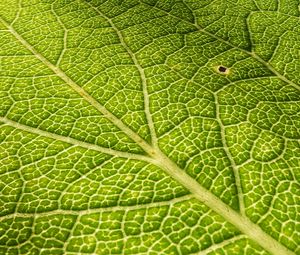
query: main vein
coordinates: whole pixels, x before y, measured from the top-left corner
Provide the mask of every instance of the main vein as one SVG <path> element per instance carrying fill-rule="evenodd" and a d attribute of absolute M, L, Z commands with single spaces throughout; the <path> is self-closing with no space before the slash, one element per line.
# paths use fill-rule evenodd
<path fill-rule="evenodd" d="M 199 200 L 226 219 L 229 222 L 239 229 L 243 233 L 253 240 L 266 250 L 275 255 L 290 255 L 295 254 L 280 243 L 275 240 L 261 229 L 260 227 L 252 222 L 246 217 L 242 215 L 234 210 L 228 205 L 223 202 L 217 197 L 203 187 L 194 179 L 181 169 L 172 161 L 166 156 L 162 154 L 156 156 L 157 163 L 161 168 L 185 187 Z"/>

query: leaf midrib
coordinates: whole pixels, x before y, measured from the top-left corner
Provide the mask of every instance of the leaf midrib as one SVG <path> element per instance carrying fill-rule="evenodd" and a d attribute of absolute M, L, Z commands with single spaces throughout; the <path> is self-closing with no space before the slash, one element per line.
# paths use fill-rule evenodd
<path fill-rule="evenodd" d="M 292 255 L 293 253 L 280 243 L 275 240 L 268 235 L 258 226 L 252 222 L 247 218 L 242 216 L 220 200 L 220 199 L 204 188 L 195 180 L 180 168 L 156 147 L 151 146 L 143 139 L 109 111 L 91 96 L 82 88 L 78 85 L 59 68 L 54 65 L 41 54 L 30 44 L 11 26 L 2 18 L 0 16 L 0 20 L 15 37 L 22 44 L 38 59 L 43 63 L 83 98 L 100 112 L 116 126 L 125 133 L 143 149 L 153 161 L 154 164 L 162 168 L 167 173 L 181 184 L 187 189 L 200 201 L 219 214 L 245 234 L 268 251 L 275 255 L 280 255 L 284 254 L 288 255 Z"/>

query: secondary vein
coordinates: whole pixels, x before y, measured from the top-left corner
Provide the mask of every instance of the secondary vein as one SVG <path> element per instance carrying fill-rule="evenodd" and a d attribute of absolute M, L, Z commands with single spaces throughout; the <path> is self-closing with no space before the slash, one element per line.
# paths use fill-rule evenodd
<path fill-rule="evenodd" d="M 26 131 L 30 133 L 36 134 L 40 136 L 47 137 L 53 139 L 71 144 L 85 148 L 97 151 L 114 156 L 117 156 L 130 159 L 133 159 L 145 161 L 150 163 L 154 163 L 152 159 L 146 156 L 132 153 L 124 152 L 116 150 L 109 148 L 102 147 L 98 145 L 85 142 L 69 137 L 67 137 L 56 134 L 36 128 L 35 128 L 25 125 L 19 123 L 11 120 L 5 117 L 0 117 L 0 122 L 2 122 L 17 129 L 20 129 Z"/>
<path fill-rule="evenodd" d="M 156 207 L 169 206 L 173 205 L 176 203 L 184 202 L 190 200 L 194 198 L 193 195 L 189 194 L 180 197 L 174 198 L 170 200 L 145 204 L 140 204 L 129 206 L 125 206 L 119 205 L 108 207 L 97 208 L 81 210 L 72 210 L 58 209 L 50 211 L 40 212 L 17 213 L 8 214 L 4 216 L 0 216 L 0 219 L 5 219 L 15 217 L 19 217 L 40 216 L 47 216 L 60 214 L 67 215 L 75 215 L 80 216 L 88 214 L 97 213 L 109 212 L 118 211 L 129 211 L 134 210 L 147 209 Z"/>
<path fill-rule="evenodd" d="M 127 52 L 134 63 L 140 75 L 143 91 L 144 103 L 145 113 L 151 137 L 151 144 L 155 147 L 157 147 L 157 137 L 150 109 L 150 103 L 148 90 L 148 86 L 146 76 L 144 70 L 135 55 L 129 47 L 125 41 L 122 32 L 118 29 L 110 18 L 105 15 L 98 9 L 90 3 L 86 2 L 89 6 L 95 10 L 98 14 L 108 21 L 108 22 L 113 29 L 116 33 L 117 34 L 121 44 L 123 47 Z"/>
<path fill-rule="evenodd" d="M 245 208 L 243 194 L 241 183 L 240 174 L 236 164 L 235 163 L 234 159 L 233 159 L 228 147 L 225 135 L 225 128 L 220 117 L 220 113 L 218 101 L 218 97 L 214 94 L 215 99 L 216 109 L 216 118 L 220 127 L 220 131 L 222 143 L 223 147 L 228 159 L 229 159 L 231 167 L 232 167 L 235 181 L 235 185 L 237 189 L 237 192 L 239 204 L 240 213 L 244 216 L 245 216 Z"/>

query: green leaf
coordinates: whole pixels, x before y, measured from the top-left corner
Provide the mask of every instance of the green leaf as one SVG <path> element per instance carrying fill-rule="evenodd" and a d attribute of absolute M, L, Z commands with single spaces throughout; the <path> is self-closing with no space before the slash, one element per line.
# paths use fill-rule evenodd
<path fill-rule="evenodd" d="M 241 0 L 237 1 L 201 0 L 1 0 L 0 5 L 0 255 L 57 254 L 151 254 L 181 255 L 190 254 L 250 254 L 300 254 L 300 49 L 299 0 Z"/>

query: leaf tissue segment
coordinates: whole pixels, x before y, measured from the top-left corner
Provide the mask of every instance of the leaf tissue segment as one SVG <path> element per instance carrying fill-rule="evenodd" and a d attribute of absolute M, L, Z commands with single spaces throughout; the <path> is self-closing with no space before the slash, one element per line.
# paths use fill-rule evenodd
<path fill-rule="evenodd" d="M 197 254 L 271 254 L 278 255 L 299 254 L 299 214 L 300 126 L 299 9 L 295 1 L 195 1 L 128 0 L 122 1 L 64 0 L 2 0 L 0 4 L 0 255 L 13 254 L 172 254 L 176 255 Z"/>

